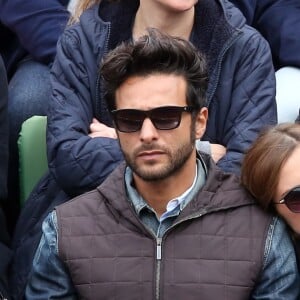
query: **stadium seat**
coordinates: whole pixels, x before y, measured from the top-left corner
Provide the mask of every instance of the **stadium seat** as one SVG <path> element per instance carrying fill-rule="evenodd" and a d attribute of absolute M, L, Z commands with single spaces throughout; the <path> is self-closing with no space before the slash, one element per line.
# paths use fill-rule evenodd
<path fill-rule="evenodd" d="M 22 206 L 36 184 L 39 180 L 44 174 L 47 170 L 48 166 L 47 162 L 46 145 L 46 131 L 47 117 L 43 116 L 34 116 L 23 122 L 18 141 L 19 159 L 19 169 L 20 191 L 20 196 L 21 206 Z"/>

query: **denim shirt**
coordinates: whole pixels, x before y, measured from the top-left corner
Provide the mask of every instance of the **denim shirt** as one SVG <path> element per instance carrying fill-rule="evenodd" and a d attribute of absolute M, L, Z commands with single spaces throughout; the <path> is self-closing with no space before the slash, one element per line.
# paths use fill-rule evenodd
<path fill-rule="evenodd" d="M 300 285 L 300 281 L 296 261 L 295 252 L 283 221 L 274 217 L 272 223 L 269 228 L 265 246 L 263 271 L 260 279 L 252 295 L 251 299 L 260 300 L 272 299 L 273 300 L 296 300 L 299 295 Z M 58 254 L 57 233 L 57 220 L 55 211 L 48 215 L 42 226 L 43 234 L 34 258 L 32 271 L 30 275 L 25 294 L 26 299 L 77 299 L 76 292 L 67 269 L 60 259 Z M 168 210 L 159 218 L 151 207 L 139 196 L 137 192 L 131 184 L 132 180 L 132 174 L 129 168 L 126 169 L 125 179 L 128 197 L 140 219 L 152 234 L 156 237 L 162 237 L 165 231 L 171 226 L 174 219 L 193 197 L 205 182 L 205 171 L 202 164 L 198 160 L 197 167 L 197 175 L 191 187 L 177 199 L 172 200 L 167 204 L 172 208 Z"/>

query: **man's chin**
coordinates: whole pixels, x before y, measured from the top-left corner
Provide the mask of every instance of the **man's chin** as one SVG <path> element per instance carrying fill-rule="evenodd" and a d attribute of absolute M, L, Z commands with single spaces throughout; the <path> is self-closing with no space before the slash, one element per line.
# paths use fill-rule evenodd
<path fill-rule="evenodd" d="M 169 176 L 169 172 L 166 172 L 166 170 L 162 168 L 144 167 L 145 168 L 140 168 L 134 171 L 137 176 L 143 180 L 149 182 L 154 182 L 160 180 L 162 180 Z"/>

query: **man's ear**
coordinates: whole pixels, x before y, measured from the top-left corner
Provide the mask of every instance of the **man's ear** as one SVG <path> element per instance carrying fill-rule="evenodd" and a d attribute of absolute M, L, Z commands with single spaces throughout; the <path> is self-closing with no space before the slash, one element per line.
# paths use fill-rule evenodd
<path fill-rule="evenodd" d="M 208 116 L 208 109 L 205 107 L 203 107 L 197 114 L 195 122 L 195 138 L 198 139 L 202 138 L 202 137 L 204 134 L 205 133 Z"/>

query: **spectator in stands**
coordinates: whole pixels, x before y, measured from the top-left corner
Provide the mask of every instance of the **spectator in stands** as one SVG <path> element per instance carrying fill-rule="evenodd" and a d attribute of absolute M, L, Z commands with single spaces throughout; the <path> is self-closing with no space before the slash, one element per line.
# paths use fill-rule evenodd
<path fill-rule="evenodd" d="M 2 42 L 0 45 L 0 52 L 2 55 L 6 66 L 9 79 L 9 99 L 8 106 L 10 135 L 9 139 L 10 149 L 9 175 L 8 186 L 9 199 L 6 209 L 11 228 L 12 229 L 19 212 L 19 194 L 18 161 L 17 138 L 23 121 L 33 115 L 45 115 L 47 114 L 51 91 L 50 84 L 50 66 L 55 58 L 57 40 L 63 31 L 70 15 L 66 7 L 69 0 L 45 0 L 41 1 L 31 0 L 0 0 L 0 35 Z"/>
<path fill-rule="evenodd" d="M 263 208 L 270 211 L 275 211 L 284 219 L 291 229 L 294 243 L 297 251 L 298 263 L 300 268 L 300 171 L 300 124 L 284 123 L 263 131 L 261 133 L 246 154 L 243 162 L 241 178 L 242 182 L 258 201 Z"/>
<path fill-rule="evenodd" d="M 205 101 L 207 75 L 204 59 L 188 41 L 160 34 L 153 30 L 144 37 L 128 44 L 123 44 L 112 51 L 104 61 L 101 72 L 105 80 L 107 105 L 113 116 L 118 138 L 127 166 L 123 164 L 97 189 L 56 208 L 43 225 L 44 233 L 34 261 L 33 269 L 26 292 L 26 299 L 161 299 L 237 299 L 267 299 L 272 300 L 295 299 L 299 296 L 300 284 L 294 249 L 283 224 L 270 214 L 265 214 L 239 183 L 237 177 L 221 172 L 208 157 L 196 152 L 195 140 L 201 138 L 205 130 L 208 113 Z"/>
<path fill-rule="evenodd" d="M 3 205 L 7 198 L 7 183 L 8 161 L 8 126 L 7 105 L 7 101 L 8 103 L 7 97 L 8 97 L 6 73 L 5 69 L 1 55 L 0 56 L 0 204 Z"/>
<path fill-rule="evenodd" d="M 8 156 L 8 128 L 7 105 L 7 94 L 8 96 L 7 87 L 7 83 L 6 72 L 1 55 L 0 56 L 0 299 L 8 299 L 8 286 L 7 282 L 8 268 L 12 255 L 9 246 L 10 239 L 8 234 L 6 230 L 6 222 L 5 217 L 2 211 L 3 204 L 6 200 L 7 196 L 7 178 Z"/>
<path fill-rule="evenodd" d="M 217 164 L 225 171 L 239 173 L 242 156 L 261 128 L 268 124 L 276 124 L 275 81 L 274 71 L 269 46 L 257 31 L 245 25 L 245 20 L 241 13 L 229 2 L 220 0 L 184 1 L 156 0 L 131 0 L 113 1 L 103 0 L 93 6 L 91 1 L 79 1 L 80 7 L 92 6 L 81 15 L 80 21 L 66 29 L 58 44 L 57 53 L 52 69 L 52 97 L 49 108 L 47 138 L 50 175 L 44 178 L 29 198 L 19 220 L 14 239 L 14 256 L 12 285 L 16 294 L 22 294 L 35 251 L 41 234 L 41 222 L 54 206 L 98 186 L 116 167 L 124 159 L 112 125 L 112 121 L 103 98 L 104 92 L 98 72 L 99 64 L 104 55 L 123 41 L 137 38 L 145 33 L 148 27 L 155 27 L 167 33 L 188 39 L 201 51 L 206 55 L 208 61 L 209 77 L 207 101 L 210 110 L 207 129 L 203 139 L 226 147 L 227 153 Z"/>
<path fill-rule="evenodd" d="M 0 299 L 10 299 L 9 297 L 8 280 L 8 273 L 9 265 L 11 261 L 12 257 L 12 252 L 10 248 L 10 237 L 7 231 L 6 226 L 6 219 L 1 207 L 0 208 L 0 258 L 1 256 L 0 263 Z"/>
<path fill-rule="evenodd" d="M 276 95 L 278 115 L 278 122 L 293 122 L 297 116 L 296 111 L 298 110 L 300 101 L 300 90 L 299 86 L 300 78 L 300 41 L 298 33 L 300 30 L 300 0 L 232 0 L 231 2 L 237 6 L 242 11 L 246 18 L 247 23 L 257 29 L 266 39 L 269 43 L 271 48 L 274 63 L 276 71 L 276 77 L 277 91 Z"/>

